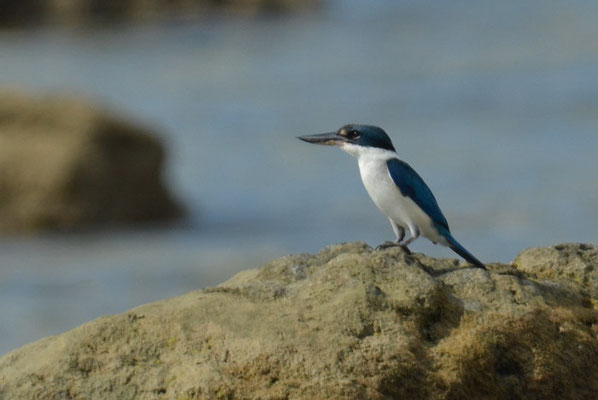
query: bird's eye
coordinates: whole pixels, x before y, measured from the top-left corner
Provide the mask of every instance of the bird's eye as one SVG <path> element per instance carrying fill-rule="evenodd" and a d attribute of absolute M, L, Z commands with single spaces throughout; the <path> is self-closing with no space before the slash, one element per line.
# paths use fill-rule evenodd
<path fill-rule="evenodd" d="M 360 135 L 358 131 L 354 130 L 353 130 L 348 133 L 347 137 L 351 139 L 355 139 L 359 137 Z"/>

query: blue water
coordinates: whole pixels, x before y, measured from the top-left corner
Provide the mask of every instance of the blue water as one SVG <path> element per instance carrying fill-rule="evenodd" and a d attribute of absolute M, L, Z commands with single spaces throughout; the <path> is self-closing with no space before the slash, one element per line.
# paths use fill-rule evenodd
<path fill-rule="evenodd" d="M 167 177 L 170 186 L 191 212 L 187 222 L 163 229 L 0 239 L 0 353 L 47 335 L 59 333 L 96 317 L 218 283 L 237 272 L 289 253 L 315 251 L 330 243 L 363 239 L 373 245 L 394 237 L 388 222 L 371 203 L 360 182 L 355 160 L 336 149 L 311 146 L 296 140 L 294 136 L 332 130 L 349 121 L 382 125 L 393 139 L 400 155 L 424 177 L 435 193 L 456 237 L 483 261 L 510 261 L 523 248 L 571 241 L 598 242 L 598 72 L 598 3 L 590 1 L 466 1 L 448 2 L 414 1 L 382 1 L 372 4 L 356 1 L 328 1 L 320 11 L 297 16 L 247 19 L 226 17 L 77 31 L 46 28 L 30 31 L 0 32 L 0 85 L 36 92 L 55 92 L 86 96 L 157 129 L 169 150 Z M 419 239 L 411 248 L 431 255 L 457 257 L 449 250 Z"/>

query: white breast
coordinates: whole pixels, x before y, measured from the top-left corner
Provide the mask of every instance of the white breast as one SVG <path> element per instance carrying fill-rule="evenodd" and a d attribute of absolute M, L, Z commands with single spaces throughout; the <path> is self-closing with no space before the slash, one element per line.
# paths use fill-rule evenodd
<path fill-rule="evenodd" d="M 439 241 L 440 237 L 431 220 L 415 202 L 408 197 L 403 196 L 389 174 L 386 160 L 397 157 L 395 152 L 380 149 L 348 145 L 352 147 L 342 149 L 357 157 L 362 181 L 368 193 L 378 208 L 396 224 L 410 230 L 412 234 L 416 226 L 422 235 L 435 242 Z"/>

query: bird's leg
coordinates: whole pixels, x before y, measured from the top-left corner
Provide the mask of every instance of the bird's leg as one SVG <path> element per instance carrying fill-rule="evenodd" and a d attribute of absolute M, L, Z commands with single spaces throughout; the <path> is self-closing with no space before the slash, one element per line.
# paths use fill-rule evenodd
<path fill-rule="evenodd" d="M 378 246 L 375 250 L 381 250 L 386 248 L 395 246 L 399 246 L 408 254 L 412 254 L 410 250 L 407 246 L 415 240 L 420 236 L 420 232 L 417 226 L 409 226 L 409 230 L 411 235 L 411 237 L 403 243 L 402 240 L 405 234 L 405 230 L 402 226 L 397 226 L 395 233 L 397 233 L 397 241 L 393 242 L 388 241 Z M 393 222 L 393 230 L 395 226 Z"/>
<path fill-rule="evenodd" d="M 405 230 L 403 227 L 396 224 L 390 219 L 389 219 L 394 232 L 397 237 L 396 241 L 387 241 L 383 243 L 376 247 L 376 250 L 382 250 L 391 247 L 399 246 L 403 248 L 408 254 L 411 254 L 410 250 L 403 244 L 401 243 L 405 236 Z"/>
<path fill-rule="evenodd" d="M 405 229 L 402 227 L 398 227 L 398 231 L 396 243 L 401 243 L 403 240 L 405 236 Z"/>
<path fill-rule="evenodd" d="M 401 245 L 409 254 L 411 253 L 407 246 L 414 241 L 420 236 L 420 232 L 417 226 L 409 226 L 411 237 L 403 243 Z"/>
<path fill-rule="evenodd" d="M 393 220 L 389 218 L 393 231 L 397 237 L 396 242 L 399 243 L 404 239 L 405 233 L 405 229 L 401 226 L 396 224 Z"/>

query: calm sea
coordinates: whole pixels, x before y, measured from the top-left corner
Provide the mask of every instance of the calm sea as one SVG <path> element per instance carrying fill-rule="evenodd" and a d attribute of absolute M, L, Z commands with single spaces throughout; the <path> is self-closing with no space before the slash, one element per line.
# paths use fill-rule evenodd
<path fill-rule="evenodd" d="M 382 125 L 392 137 L 401 157 L 411 164 L 432 187 L 456 237 L 481 260 L 510 262 L 521 249 L 569 241 L 598 242 L 598 1 L 469 1 L 449 2 L 417 1 L 328 1 L 320 10 L 306 15 L 249 19 L 225 17 L 89 30 L 43 29 L 0 33 L 0 87 L 20 88 L 36 93 L 56 92 L 87 96 L 158 130 L 170 152 L 166 174 L 171 188 L 190 210 L 189 219 L 176 226 L 160 229 L 0 239 L 0 354 L 46 335 L 59 333 L 94 318 L 221 282 L 239 270 L 256 267 L 273 258 L 296 252 L 313 252 L 330 243 L 363 240 L 373 245 L 394 237 L 389 224 L 370 201 L 359 179 L 356 161 L 336 149 L 311 146 L 295 139 L 297 135 L 330 131 L 349 121 Z M 419 239 L 411 249 L 437 256 L 457 257 L 449 250 Z"/>

